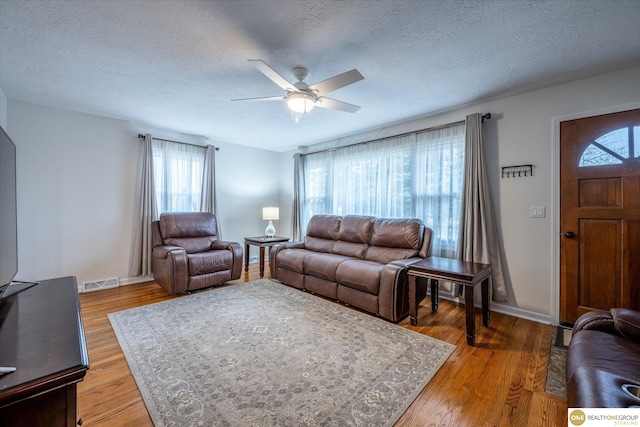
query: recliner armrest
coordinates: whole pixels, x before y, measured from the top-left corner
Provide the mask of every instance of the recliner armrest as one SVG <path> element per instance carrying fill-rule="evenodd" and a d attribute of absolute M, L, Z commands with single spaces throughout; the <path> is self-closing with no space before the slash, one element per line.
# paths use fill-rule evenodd
<path fill-rule="evenodd" d="M 615 328 L 618 334 L 626 338 L 631 341 L 640 343 L 640 312 L 624 308 L 613 308 L 611 311 L 614 322 Z"/>
<path fill-rule="evenodd" d="M 185 249 L 181 247 L 170 245 L 161 245 L 153 248 L 152 254 L 154 258 L 166 259 L 169 253 L 174 252 L 185 252 Z"/>
<path fill-rule="evenodd" d="M 612 308 L 609 312 L 603 311 L 594 311 L 588 312 L 579 317 L 573 328 L 573 335 L 582 330 L 596 330 L 623 337 L 634 342 L 640 342 L 640 312 L 623 308 Z"/>
<path fill-rule="evenodd" d="M 211 243 L 211 250 L 229 250 L 233 255 L 233 263 L 231 275 L 232 281 L 241 277 L 242 271 L 243 250 L 239 243 L 235 242 L 220 240 L 216 240 Z"/>
<path fill-rule="evenodd" d="M 227 241 L 221 240 L 216 240 L 211 243 L 211 249 L 216 250 L 232 250 L 232 248 L 239 247 L 241 248 L 239 244 L 236 242 Z"/>

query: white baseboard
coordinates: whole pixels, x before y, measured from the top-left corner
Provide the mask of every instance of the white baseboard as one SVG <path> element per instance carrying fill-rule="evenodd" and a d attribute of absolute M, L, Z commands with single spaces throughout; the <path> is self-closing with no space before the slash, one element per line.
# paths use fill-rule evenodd
<path fill-rule="evenodd" d="M 123 279 L 120 280 L 120 285 L 128 285 L 147 282 L 151 281 L 155 281 L 152 275 L 148 275 L 146 276 L 141 276 Z"/>
<path fill-rule="evenodd" d="M 546 315 L 531 311 L 509 306 L 500 303 L 492 302 L 490 304 L 490 311 L 508 315 L 545 324 L 552 324 L 550 315 Z M 458 303 L 464 303 L 464 301 L 460 298 L 439 294 L 439 299 L 444 299 Z M 475 307 L 481 308 L 480 304 Z"/>

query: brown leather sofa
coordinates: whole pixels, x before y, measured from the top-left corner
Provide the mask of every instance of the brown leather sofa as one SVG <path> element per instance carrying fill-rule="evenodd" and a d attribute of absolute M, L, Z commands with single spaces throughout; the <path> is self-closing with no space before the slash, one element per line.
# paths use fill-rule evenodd
<path fill-rule="evenodd" d="M 334 299 L 396 322 L 408 314 L 408 304 L 407 265 L 430 256 L 432 231 L 418 219 L 388 219 L 365 216 L 350 216 L 316 215 L 310 220 L 304 242 L 289 242 L 273 246 L 270 251 L 270 269 L 272 278 L 290 286 Z M 426 293 L 426 283 L 421 283 L 421 293 Z"/>
<path fill-rule="evenodd" d="M 640 316 L 640 312 L 622 308 L 615 308 L 608 311 L 594 311 L 583 314 L 575 323 L 571 340 L 568 349 L 566 369 L 567 393 L 567 407 L 596 408 L 615 408 L 640 407 Z"/>
<path fill-rule="evenodd" d="M 171 294 L 183 293 L 216 285 L 241 277 L 243 253 L 241 247 L 238 243 L 219 240 L 216 218 L 213 214 L 204 211 L 196 213 L 165 213 L 161 215 L 159 221 L 152 222 L 152 237 L 153 241 L 152 262 L 153 275 L 156 282 Z"/>

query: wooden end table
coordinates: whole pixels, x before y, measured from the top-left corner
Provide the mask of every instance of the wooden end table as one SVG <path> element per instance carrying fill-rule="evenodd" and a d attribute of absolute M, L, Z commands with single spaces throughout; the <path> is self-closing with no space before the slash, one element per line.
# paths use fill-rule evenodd
<path fill-rule="evenodd" d="M 254 237 L 244 237 L 245 249 L 245 272 L 248 272 L 250 253 L 250 245 L 258 246 L 260 251 L 259 261 L 260 263 L 260 277 L 262 278 L 264 275 L 265 248 L 272 246 L 276 244 L 285 242 L 289 241 L 289 237 L 282 237 L 276 236 L 272 237 L 264 236 L 258 236 Z"/>
<path fill-rule="evenodd" d="M 412 264 L 408 265 L 409 303 L 410 319 L 411 325 L 416 326 L 417 322 L 418 307 L 420 303 L 417 299 L 416 277 L 430 279 L 431 291 L 432 312 L 436 312 L 438 308 L 438 281 L 442 280 L 456 283 L 465 286 L 466 333 L 468 345 L 475 345 L 475 310 L 473 301 L 474 289 L 479 283 L 481 287 L 483 326 L 489 326 L 490 320 L 488 286 L 492 267 L 488 264 L 468 262 L 448 258 L 430 257 Z"/>

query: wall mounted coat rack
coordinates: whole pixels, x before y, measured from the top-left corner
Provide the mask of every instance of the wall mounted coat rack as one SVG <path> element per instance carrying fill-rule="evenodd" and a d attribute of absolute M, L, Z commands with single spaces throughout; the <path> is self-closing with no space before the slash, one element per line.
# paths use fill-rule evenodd
<path fill-rule="evenodd" d="M 533 176 L 533 165 L 529 164 L 525 165 L 519 165 L 502 167 L 502 178 L 516 177 L 520 177 Z"/>

